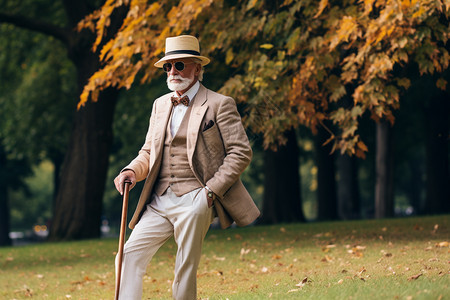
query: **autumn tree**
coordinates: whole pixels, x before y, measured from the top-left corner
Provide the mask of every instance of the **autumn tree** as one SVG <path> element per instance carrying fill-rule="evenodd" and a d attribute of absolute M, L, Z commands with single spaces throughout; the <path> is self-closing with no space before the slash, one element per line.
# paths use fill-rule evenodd
<path fill-rule="evenodd" d="M 315 133 L 328 122 L 334 126 L 325 144 L 331 144 L 331 150 L 363 158 L 368 149 L 358 130 L 363 115 L 369 115 L 376 122 L 395 123 L 394 111 L 399 108 L 399 100 L 402 94 L 411 84 L 410 74 L 393 70 L 414 67 L 421 74 L 436 74 L 435 86 L 443 90 L 447 90 L 447 78 L 443 76 L 449 62 L 448 41 L 450 7 L 447 1 L 397 1 L 391 0 L 337 1 L 287 0 L 279 2 L 250 0 L 242 1 L 167 1 L 149 2 L 130 0 L 126 1 L 109 1 L 99 10 L 80 23 L 80 28 L 91 28 L 98 35 L 93 49 L 100 47 L 113 12 L 124 2 L 130 5 L 130 9 L 118 34 L 101 48 L 100 58 L 105 64 L 90 79 L 81 96 L 80 105 L 88 105 L 89 96 L 96 101 L 98 91 L 110 87 L 130 87 L 137 78 L 142 83 L 150 82 L 155 76 L 153 64 L 163 52 L 165 37 L 186 33 L 194 33 L 200 37 L 203 54 L 211 56 L 219 55 L 234 72 L 221 89 L 225 93 L 232 95 L 246 106 L 244 124 L 253 131 L 263 135 L 265 148 L 288 142 L 285 133 L 301 125 L 307 126 Z M 347 105 L 335 105 L 344 97 L 350 97 L 352 101 Z"/>

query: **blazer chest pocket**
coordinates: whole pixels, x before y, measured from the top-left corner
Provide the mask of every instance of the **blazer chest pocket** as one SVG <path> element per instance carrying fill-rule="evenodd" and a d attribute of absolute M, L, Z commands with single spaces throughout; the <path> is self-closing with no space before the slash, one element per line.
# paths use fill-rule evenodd
<path fill-rule="evenodd" d="M 217 124 L 214 123 L 211 127 L 209 127 L 205 130 L 202 131 L 202 136 L 206 139 L 210 139 L 217 138 L 221 139 L 220 137 L 220 133 L 218 129 Z"/>
<path fill-rule="evenodd" d="M 218 155 L 223 156 L 224 154 L 224 148 L 220 132 L 216 124 L 213 125 L 213 126 L 207 129 L 201 133 L 204 141 L 204 144 L 209 153 L 211 157 L 217 157 Z"/>

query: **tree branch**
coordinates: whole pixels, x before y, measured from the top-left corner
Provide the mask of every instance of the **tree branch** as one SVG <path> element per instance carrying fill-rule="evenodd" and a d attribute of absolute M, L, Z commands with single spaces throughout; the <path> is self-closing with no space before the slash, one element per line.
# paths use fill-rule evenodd
<path fill-rule="evenodd" d="M 66 44 L 69 44 L 70 35 L 70 31 L 60 27 L 44 22 L 32 19 L 22 16 L 5 14 L 0 12 L 0 23 L 8 23 L 24 29 L 26 29 L 37 32 L 54 37 L 59 40 Z"/>
<path fill-rule="evenodd" d="M 88 15 L 93 12 L 96 8 L 92 7 L 89 7 L 87 1 L 83 1 L 77 0 L 78 1 L 68 0 L 62 0 L 63 3 L 67 17 L 67 19 L 69 22 L 70 26 L 74 26 L 74 27 L 83 19 Z M 104 2 L 103 0 L 102 3 Z"/>

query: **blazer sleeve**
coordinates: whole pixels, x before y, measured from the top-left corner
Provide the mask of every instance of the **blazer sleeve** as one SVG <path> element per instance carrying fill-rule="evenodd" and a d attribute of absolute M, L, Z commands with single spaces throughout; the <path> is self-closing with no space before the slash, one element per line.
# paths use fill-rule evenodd
<path fill-rule="evenodd" d="M 149 170 L 150 155 L 152 139 L 152 134 L 154 126 L 154 114 L 156 114 L 156 100 L 153 105 L 151 116 L 149 121 L 149 125 L 144 144 L 139 151 L 137 157 L 135 158 L 124 168 L 120 171 L 122 172 L 126 170 L 131 170 L 135 172 L 137 181 L 141 181 L 147 178 Z"/>
<path fill-rule="evenodd" d="M 206 182 L 206 185 L 221 199 L 228 190 L 239 178 L 242 173 L 250 163 L 252 156 L 252 150 L 246 133 L 242 124 L 241 118 L 237 109 L 235 101 L 230 97 L 225 97 L 220 103 L 217 111 L 216 122 L 221 135 L 225 151 L 225 156 L 222 164 L 215 173 L 213 177 Z"/>

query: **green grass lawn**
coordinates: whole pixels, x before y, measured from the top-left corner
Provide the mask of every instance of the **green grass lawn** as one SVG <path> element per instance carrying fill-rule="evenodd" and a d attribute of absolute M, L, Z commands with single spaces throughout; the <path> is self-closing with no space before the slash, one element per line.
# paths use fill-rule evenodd
<path fill-rule="evenodd" d="M 450 299 L 450 249 L 448 245 L 450 238 L 450 215 L 433 217 L 279 225 L 275 226 L 261 226 L 223 230 L 211 230 L 206 237 L 201 261 L 198 272 L 198 297 L 204 299 Z M 48 243 L 10 248 L 0 248 L 0 299 L 114 299 L 114 257 L 117 250 L 117 239 L 102 239 L 76 242 Z M 148 268 L 144 281 L 144 299 L 170 299 L 176 246 L 171 240 L 157 253 Z"/>

